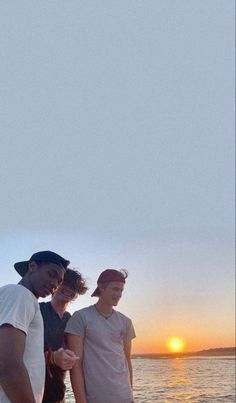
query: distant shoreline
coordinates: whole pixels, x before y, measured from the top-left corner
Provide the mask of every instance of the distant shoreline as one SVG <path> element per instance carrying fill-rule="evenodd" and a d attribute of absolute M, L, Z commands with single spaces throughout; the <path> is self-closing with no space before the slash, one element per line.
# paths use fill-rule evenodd
<path fill-rule="evenodd" d="M 181 358 L 195 356 L 235 356 L 236 354 L 236 347 L 226 347 L 224 348 L 217 348 L 198 351 L 192 352 L 172 353 L 160 353 L 140 354 L 132 354 L 132 359 L 141 358 L 157 359 L 164 358 Z"/>

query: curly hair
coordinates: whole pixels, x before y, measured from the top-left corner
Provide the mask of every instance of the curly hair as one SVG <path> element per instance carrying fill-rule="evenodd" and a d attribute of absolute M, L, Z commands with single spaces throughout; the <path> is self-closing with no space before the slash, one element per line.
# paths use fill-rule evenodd
<path fill-rule="evenodd" d="M 81 295 L 85 294 L 87 292 L 88 288 L 86 284 L 86 281 L 78 271 L 74 269 L 67 268 L 67 269 L 64 276 L 63 285 L 65 285 L 77 293 Z"/>

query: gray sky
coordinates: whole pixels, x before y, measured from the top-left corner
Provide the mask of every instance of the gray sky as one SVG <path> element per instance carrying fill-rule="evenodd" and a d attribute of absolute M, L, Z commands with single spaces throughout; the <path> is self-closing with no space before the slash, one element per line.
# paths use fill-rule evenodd
<path fill-rule="evenodd" d="M 159 295 L 172 278 L 171 290 L 175 296 L 176 278 L 191 291 L 193 299 L 199 294 L 198 286 L 207 270 L 211 273 L 202 287 L 211 288 L 213 272 L 216 292 L 212 307 L 223 289 L 230 299 L 225 308 L 230 310 L 233 276 L 234 168 L 234 1 L 207 0 L 87 1 L 44 1 L 2 2 L 0 6 L 1 86 L 1 145 L 0 166 L 1 188 L 1 218 L 0 231 L 3 254 L 1 265 L 11 270 L 12 262 L 30 257 L 35 250 L 44 248 L 55 249 L 67 256 L 96 282 L 96 276 L 104 266 L 121 264 L 130 271 L 130 277 L 143 272 L 154 275 L 152 281 L 160 284 Z M 134 306 L 130 311 L 138 316 Z M 173 270 L 168 274 L 168 263 Z M 179 295 L 184 292 L 180 284 Z"/>

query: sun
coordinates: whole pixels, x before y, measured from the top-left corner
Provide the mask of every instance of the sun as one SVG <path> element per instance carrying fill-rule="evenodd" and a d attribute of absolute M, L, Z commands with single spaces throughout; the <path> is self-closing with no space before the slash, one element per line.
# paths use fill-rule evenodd
<path fill-rule="evenodd" d="M 169 339 L 169 340 L 167 344 L 168 349 L 172 352 L 178 353 L 176 352 L 182 352 L 184 348 L 184 341 L 182 339 L 176 337 Z"/>

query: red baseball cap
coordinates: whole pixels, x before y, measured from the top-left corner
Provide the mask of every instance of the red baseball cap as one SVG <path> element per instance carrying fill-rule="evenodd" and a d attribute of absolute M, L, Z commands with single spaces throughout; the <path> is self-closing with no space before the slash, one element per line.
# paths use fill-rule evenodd
<path fill-rule="evenodd" d="M 125 283 L 125 281 L 127 277 L 127 272 L 124 270 L 107 269 L 101 273 L 97 281 L 97 284 L 102 283 L 112 282 L 115 281 Z M 91 296 L 98 296 L 100 295 L 100 291 L 98 286 L 94 291 Z"/>

